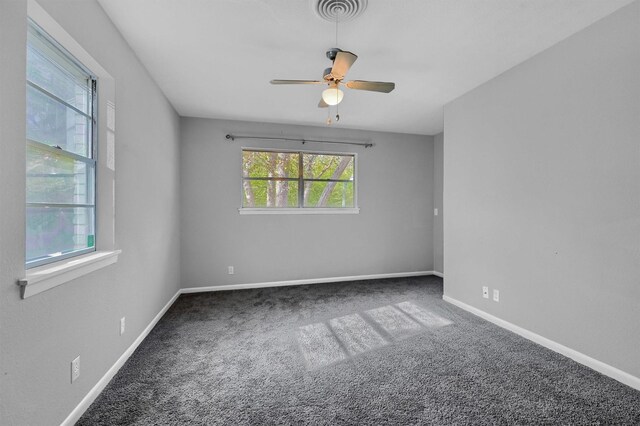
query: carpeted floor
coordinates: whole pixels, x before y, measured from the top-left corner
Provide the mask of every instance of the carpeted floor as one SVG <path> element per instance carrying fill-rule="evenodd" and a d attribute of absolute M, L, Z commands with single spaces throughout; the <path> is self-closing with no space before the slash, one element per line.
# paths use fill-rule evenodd
<path fill-rule="evenodd" d="M 415 424 L 496 425 L 538 424 L 640 425 L 640 392 L 624 385 L 442 301 L 442 279 L 435 277 L 408 278 L 182 295 L 77 424 L 84 425 L 237 425 L 288 424 L 349 425 L 400 425 Z"/>

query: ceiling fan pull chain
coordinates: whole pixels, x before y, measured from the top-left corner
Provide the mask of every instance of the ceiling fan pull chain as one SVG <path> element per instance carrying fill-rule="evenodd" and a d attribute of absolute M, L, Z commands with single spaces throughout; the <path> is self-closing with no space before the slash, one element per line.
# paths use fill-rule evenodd
<path fill-rule="evenodd" d="M 336 105 L 336 117 L 335 115 L 336 122 L 338 122 L 340 118 L 339 113 L 339 101 Z M 339 81 L 336 85 L 336 98 L 340 97 L 339 96 Z"/>

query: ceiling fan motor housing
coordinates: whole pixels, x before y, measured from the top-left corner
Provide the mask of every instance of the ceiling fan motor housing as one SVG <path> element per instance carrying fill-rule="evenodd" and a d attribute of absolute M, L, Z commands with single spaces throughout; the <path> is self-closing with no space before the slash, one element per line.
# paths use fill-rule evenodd
<path fill-rule="evenodd" d="M 340 52 L 342 52 L 342 50 L 336 47 L 332 48 L 330 48 L 330 49 L 326 51 L 326 57 L 332 61 L 334 61 L 336 57 L 336 55 Z"/>

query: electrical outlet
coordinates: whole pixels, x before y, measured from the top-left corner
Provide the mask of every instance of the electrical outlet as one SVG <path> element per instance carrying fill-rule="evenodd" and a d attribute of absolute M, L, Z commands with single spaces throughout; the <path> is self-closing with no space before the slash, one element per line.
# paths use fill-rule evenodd
<path fill-rule="evenodd" d="M 229 275 L 233 275 L 234 273 L 234 266 L 228 266 L 228 273 Z"/>
<path fill-rule="evenodd" d="M 71 363 L 71 383 L 72 383 L 77 379 L 79 378 L 80 374 L 80 356 L 77 356 Z"/>
<path fill-rule="evenodd" d="M 489 287 L 487 286 L 483 286 L 482 288 L 482 292 L 483 298 L 489 299 Z"/>
<path fill-rule="evenodd" d="M 122 317 L 120 320 L 120 335 L 123 335 L 125 332 L 126 321 L 126 317 Z"/>
<path fill-rule="evenodd" d="M 434 208 L 434 216 L 438 216 L 438 208 Z"/>
<path fill-rule="evenodd" d="M 499 302 L 499 290 L 495 289 L 493 291 L 493 299 L 495 302 Z"/>

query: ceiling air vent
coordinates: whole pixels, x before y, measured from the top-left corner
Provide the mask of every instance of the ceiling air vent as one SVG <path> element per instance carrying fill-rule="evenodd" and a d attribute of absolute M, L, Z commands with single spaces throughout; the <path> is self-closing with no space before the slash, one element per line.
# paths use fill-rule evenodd
<path fill-rule="evenodd" d="M 369 0 L 310 0 L 311 5 L 316 15 L 321 18 L 330 22 L 344 22 L 349 21 L 357 17 L 365 11 Z"/>

